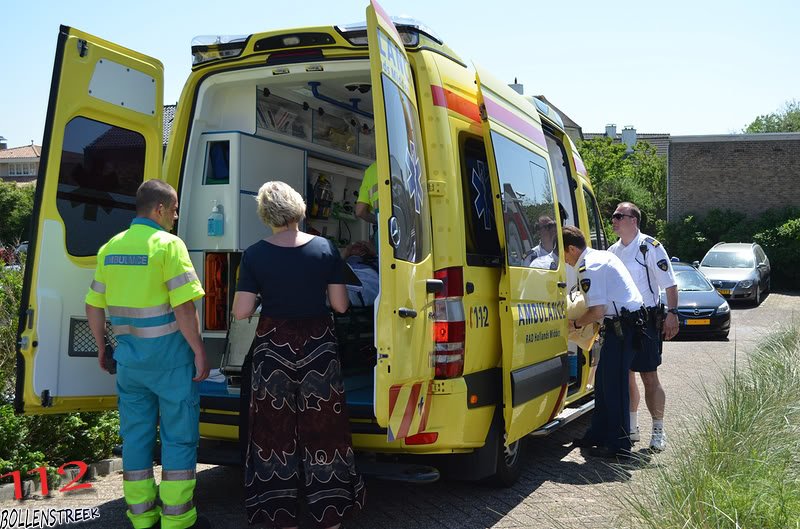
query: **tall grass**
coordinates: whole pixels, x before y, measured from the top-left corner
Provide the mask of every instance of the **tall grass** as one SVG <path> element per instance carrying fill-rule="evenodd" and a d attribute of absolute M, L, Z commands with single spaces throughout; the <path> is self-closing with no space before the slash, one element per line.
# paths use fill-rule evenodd
<path fill-rule="evenodd" d="M 652 528 L 709 529 L 713 528 L 770 529 L 800 528 L 800 325 L 795 325 L 770 333 L 752 355 L 747 369 L 725 377 L 719 391 L 705 394 L 706 407 L 679 445 L 673 442 L 672 456 L 653 471 L 645 489 L 637 489 L 627 501 L 633 506 L 638 525 Z"/>

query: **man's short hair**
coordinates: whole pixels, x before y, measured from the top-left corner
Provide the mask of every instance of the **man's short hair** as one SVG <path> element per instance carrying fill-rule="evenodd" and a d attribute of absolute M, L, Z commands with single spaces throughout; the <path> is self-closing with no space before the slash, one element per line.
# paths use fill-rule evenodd
<path fill-rule="evenodd" d="M 137 190 L 136 197 L 136 207 L 137 215 L 146 215 L 151 213 L 161 204 L 168 206 L 172 205 L 174 189 L 168 184 L 162 180 L 154 179 L 142 183 Z"/>
<path fill-rule="evenodd" d="M 635 218 L 637 222 L 638 227 L 641 223 L 641 211 L 634 203 L 625 201 L 627 202 L 622 202 L 617 205 L 617 208 L 622 207 L 627 208 L 630 212 L 631 215 Z"/>
<path fill-rule="evenodd" d="M 565 250 L 571 245 L 574 246 L 580 250 L 584 250 L 587 246 L 585 237 L 582 231 L 576 227 L 570 225 L 562 228 L 562 234 L 563 246 Z"/>

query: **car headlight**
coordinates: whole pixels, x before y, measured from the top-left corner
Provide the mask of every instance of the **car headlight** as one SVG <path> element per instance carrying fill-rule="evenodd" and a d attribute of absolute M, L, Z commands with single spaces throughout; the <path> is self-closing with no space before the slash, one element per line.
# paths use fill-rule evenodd
<path fill-rule="evenodd" d="M 728 303 L 727 302 L 723 302 L 716 310 L 717 314 L 726 314 L 730 312 L 730 307 Z"/>
<path fill-rule="evenodd" d="M 744 280 L 739 282 L 738 285 L 739 287 L 744 289 L 749 288 L 753 285 L 753 280 L 749 279 L 748 280 Z"/>

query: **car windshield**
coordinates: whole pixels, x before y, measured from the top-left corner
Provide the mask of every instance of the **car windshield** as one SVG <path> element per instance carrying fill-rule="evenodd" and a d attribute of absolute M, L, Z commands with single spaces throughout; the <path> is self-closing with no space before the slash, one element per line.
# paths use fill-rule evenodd
<path fill-rule="evenodd" d="M 693 269 L 687 269 L 685 270 L 676 270 L 675 273 L 678 291 L 710 291 L 714 289 L 701 273 Z"/>
<path fill-rule="evenodd" d="M 701 265 L 706 267 L 727 268 L 754 268 L 754 263 L 753 256 L 747 253 L 739 252 L 709 252 L 702 261 Z"/>

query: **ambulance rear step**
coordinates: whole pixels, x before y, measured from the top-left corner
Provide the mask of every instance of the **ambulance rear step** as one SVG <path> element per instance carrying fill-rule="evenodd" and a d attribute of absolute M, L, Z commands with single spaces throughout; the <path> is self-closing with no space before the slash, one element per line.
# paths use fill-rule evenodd
<path fill-rule="evenodd" d="M 566 425 L 590 411 L 594 409 L 596 400 L 592 399 L 576 407 L 571 407 L 565 408 L 555 419 L 529 434 L 530 437 L 545 437 L 557 430 Z"/>
<path fill-rule="evenodd" d="M 356 468 L 362 475 L 383 480 L 423 484 L 436 482 L 440 477 L 440 473 L 436 468 L 425 465 L 391 461 L 376 461 L 371 454 L 364 454 L 356 452 Z M 203 463 L 230 466 L 239 466 L 241 457 L 238 442 L 201 439 L 198 451 L 198 460 Z"/>

